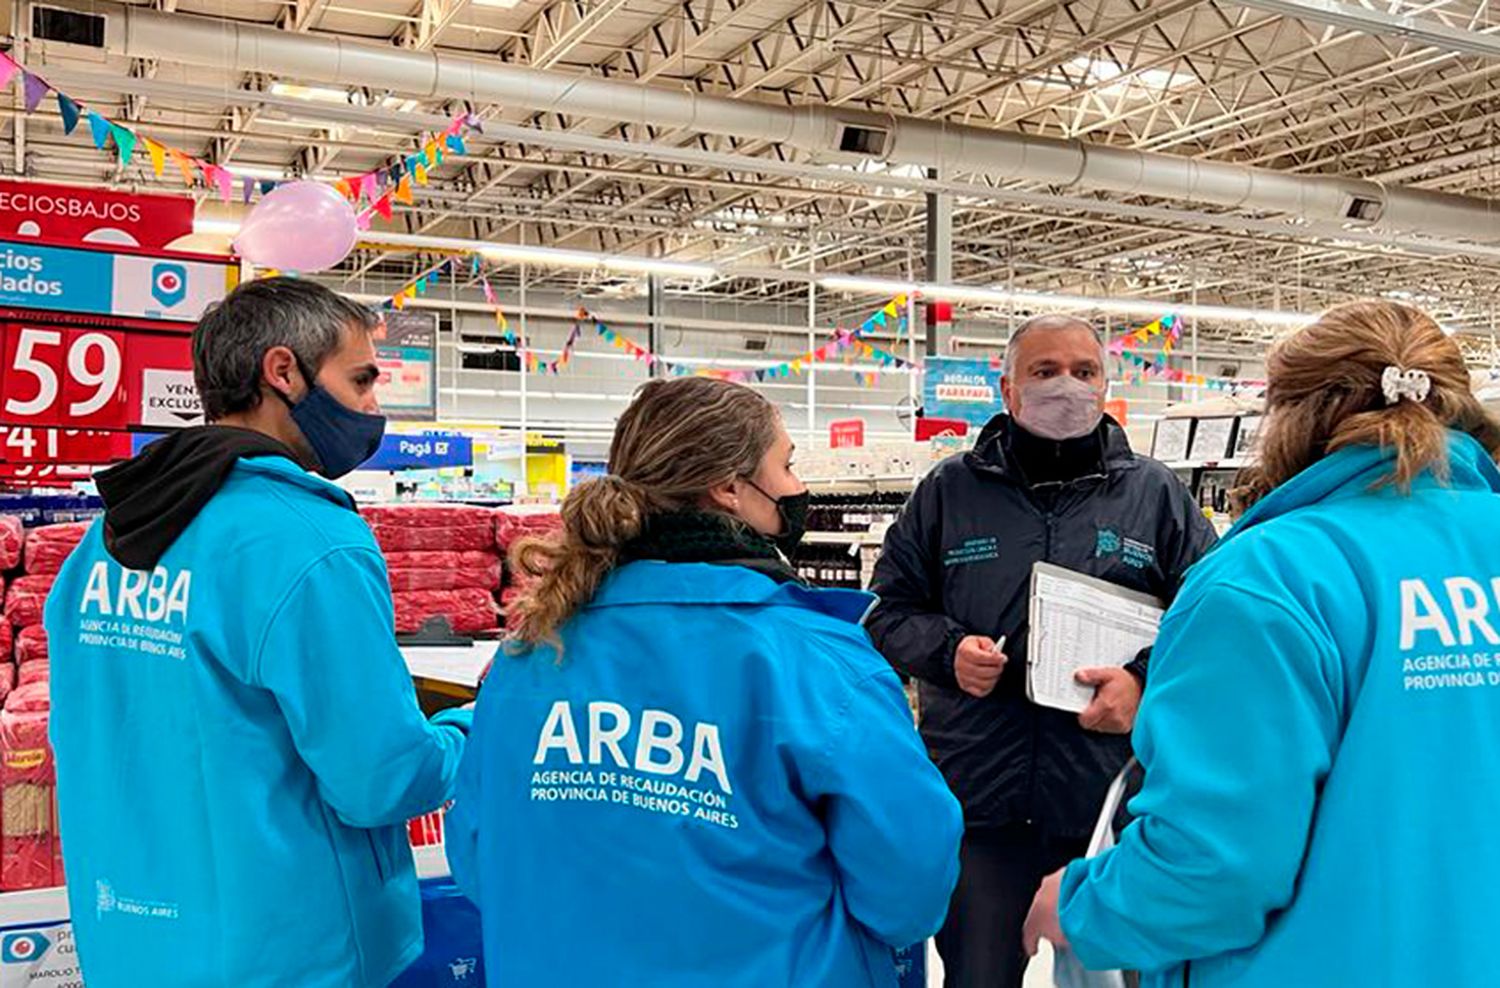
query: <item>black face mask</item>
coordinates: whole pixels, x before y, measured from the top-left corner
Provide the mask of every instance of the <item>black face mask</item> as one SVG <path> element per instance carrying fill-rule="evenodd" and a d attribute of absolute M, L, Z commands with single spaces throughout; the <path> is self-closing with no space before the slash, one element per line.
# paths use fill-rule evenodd
<path fill-rule="evenodd" d="M 298 360 L 298 366 L 310 389 L 301 401 L 295 402 L 278 390 L 273 391 L 289 408 L 293 419 L 318 461 L 318 473 L 331 480 L 337 479 L 351 472 L 368 459 L 379 449 L 387 422 L 383 416 L 366 414 L 347 408 L 317 383 L 315 376 Z"/>
<path fill-rule="evenodd" d="M 776 498 L 768 494 L 753 481 L 747 482 L 776 506 L 782 525 L 781 533 L 769 538 L 785 556 L 790 557 L 800 544 L 806 532 L 807 518 L 811 494 L 807 491 Z"/>

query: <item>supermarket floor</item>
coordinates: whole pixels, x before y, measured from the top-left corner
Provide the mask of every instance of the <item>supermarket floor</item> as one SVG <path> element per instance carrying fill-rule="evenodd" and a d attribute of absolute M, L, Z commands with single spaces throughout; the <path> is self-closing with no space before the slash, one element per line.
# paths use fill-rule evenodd
<path fill-rule="evenodd" d="M 1052 957 L 1050 947 L 1043 942 L 1040 954 L 1028 969 L 1024 988 L 1053 988 L 1054 983 L 1051 977 L 1052 967 Z M 929 942 L 928 959 L 928 988 L 942 988 L 943 972 L 941 961 L 934 947 Z"/>

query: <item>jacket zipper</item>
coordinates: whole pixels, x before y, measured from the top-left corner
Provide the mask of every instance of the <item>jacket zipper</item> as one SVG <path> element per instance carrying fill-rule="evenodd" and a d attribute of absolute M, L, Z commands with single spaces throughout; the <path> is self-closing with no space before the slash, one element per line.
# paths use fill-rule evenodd
<path fill-rule="evenodd" d="M 1034 713 L 1030 718 L 1030 746 L 1027 812 L 1027 823 L 1032 824 L 1036 818 L 1037 784 L 1038 768 L 1037 764 L 1039 731 L 1037 718 Z M 1054 528 L 1054 511 L 1049 511 L 1044 514 L 1044 546 L 1043 559 L 1048 562 L 1052 562 L 1052 548 Z"/>

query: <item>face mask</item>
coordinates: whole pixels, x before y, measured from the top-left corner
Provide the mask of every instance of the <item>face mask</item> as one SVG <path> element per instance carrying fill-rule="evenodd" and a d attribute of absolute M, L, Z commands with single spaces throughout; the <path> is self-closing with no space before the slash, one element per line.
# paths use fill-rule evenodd
<path fill-rule="evenodd" d="M 329 479 L 337 479 L 352 471 L 371 457 L 378 449 L 384 436 L 386 420 L 383 416 L 366 414 L 349 409 L 315 382 L 315 378 L 303 368 L 303 376 L 311 385 L 310 392 L 299 402 L 294 403 L 286 396 L 276 392 L 289 407 L 291 416 L 317 458 L 320 474 Z"/>
<path fill-rule="evenodd" d="M 1069 376 L 1061 376 L 1020 385 L 1020 408 L 1015 417 L 1021 426 L 1038 437 L 1058 441 L 1082 437 L 1096 429 L 1102 416 L 1099 406 L 1099 392 L 1089 384 Z"/>
<path fill-rule="evenodd" d="M 752 481 L 748 481 L 753 487 L 776 506 L 781 523 L 781 532 L 769 538 L 785 556 L 790 557 L 800 544 L 806 532 L 807 517 L 811 494 L 807 491 L 774 498 Z"/>

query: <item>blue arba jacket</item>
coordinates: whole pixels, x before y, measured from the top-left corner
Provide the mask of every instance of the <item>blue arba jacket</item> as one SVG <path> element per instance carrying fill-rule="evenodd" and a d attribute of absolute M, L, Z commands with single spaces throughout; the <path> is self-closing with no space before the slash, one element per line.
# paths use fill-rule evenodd
<path fill-rule="evenodd" d="M 499 655 L 481 692 L 448 832 L 448 855 L 460 885 L 481 907 L 490 987 L 648 985 L 652 988 L 891 987 L 897 982 L 891 950 L 923 940 L 940 926 L 958 871 L 961 810 L 923 750 L 900 684 L 857 623 L 873 600 L 863 593 L 803 590 L 739 566 L 635 562 L 612 573 L 596 597 L 562 629 L 563 653 L 546 646 L 523 656 Z"/>
<path fill-rule="evenodd" d="M 1319 986 L 1489 988 L 1500 983 L 1494 918 L 1500 893 L 1500 474 L 1477 442 L 1454 434 L 1450 483 L 1424 475 L 1409 496 L 1371 485 L 1393 465 L 1377 448 L 1348 448 L 1317 463 L 1258 503 L 1192 574 L 1163 624 L 1134 740 L 1147 777 L 1117 849 L 1067 869 L 1061 900 L 1062 925 L 1080 959 L 1091 968 L 1128 967 L 1150 972 L 1146 984 L 1198 988 L 1297 988 Z"/>
<path fill-rule="evenodd" d="M 458 729 L 425 723 L 394 639 L 391 603 L 382 559 L 368 530 L 342 491 L 278 456 L 238 461 L 221 487 L 149 572 L 124 569 L 106 550 L 99 523 L 65 565 L 47 604 L 52 684 L 51 725 L 70 907 L 84 977 L 89 988 L 286 988 L 380 988 L 418 957 L 423 945 L 416 878 L 402 822 L 448 799 L 463 745 Z"/>

